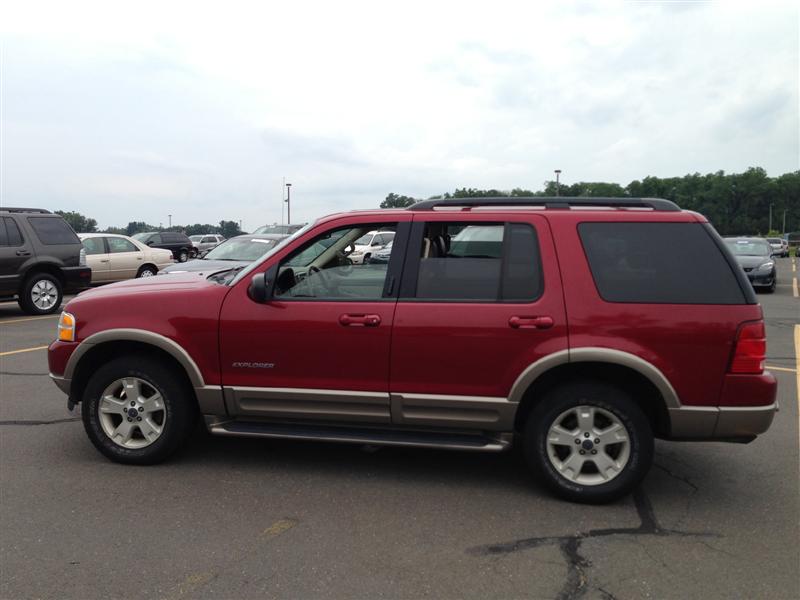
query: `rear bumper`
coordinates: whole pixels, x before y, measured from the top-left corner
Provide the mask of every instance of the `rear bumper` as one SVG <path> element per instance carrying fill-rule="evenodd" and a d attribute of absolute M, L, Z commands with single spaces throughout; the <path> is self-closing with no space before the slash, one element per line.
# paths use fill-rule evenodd
<path fill-rule="evenodd" d="M 87 289 L 91 283 L 91 268 L 87 266 L 81 266 L 77 267 L 63 267 L 62 271 L 64 278 L 64 293 L 71 293 Z"/>
<path fill-rule="evenodd" d="M 763 406 L 681 407 L 669 409 L 671 432 L 670 439 L 679 440 L 709 440 L 743 442 L 751 441 L 768 430 L 779 407 L 778 402 Z"/>

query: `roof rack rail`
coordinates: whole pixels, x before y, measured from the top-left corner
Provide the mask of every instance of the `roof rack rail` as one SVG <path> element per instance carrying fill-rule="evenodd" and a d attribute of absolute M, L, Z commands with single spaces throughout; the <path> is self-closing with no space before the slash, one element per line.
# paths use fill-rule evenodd
<path fill-rule="evenodd" d="M 487 206 L 541 206 L 548 209 L 563 209 L 575 206 L 590 207 L 641 208 L 648 208 L 658 211 L 664 211 L 673 212 L 681 210 L 679 206 L 670 200 L 655 198 L 610 198 L 588 197 L 494 197 L 490 198 L 456 198 L 425 200 L 416 203 L 408 207 L 408 210 L 416 211 L 431 210 L 440 207 L 461 207 L 465 208 Z"/>
<path fill-rule="evenodd" d="M 13 213 L 30 213 L 47 214 L 51 214 L 50 210 L 36 208 L 10 207 L 0 206 L 0 212 Z"/>

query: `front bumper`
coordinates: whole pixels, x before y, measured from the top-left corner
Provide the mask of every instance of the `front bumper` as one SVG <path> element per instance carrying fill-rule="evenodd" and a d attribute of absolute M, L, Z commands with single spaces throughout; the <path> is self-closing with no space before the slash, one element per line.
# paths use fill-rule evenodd
<path fill-rule="evenodd" d="M 775 271 L 764 273 L 760 273 L 755 271 L 751 271 L 746 273 L 749 280 L 754 287 L 768 287 L 772 285 L 776 277 Z"/>

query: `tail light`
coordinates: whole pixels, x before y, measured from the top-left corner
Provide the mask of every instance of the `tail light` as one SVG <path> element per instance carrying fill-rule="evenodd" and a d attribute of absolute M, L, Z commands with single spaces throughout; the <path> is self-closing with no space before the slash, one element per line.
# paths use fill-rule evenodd
<path fill-rule="evenodd" d="M 85 266 L 87 265 L 86 256 L 86 250 L 83 248 L 81 248 L 79 256 L 79 266 Z"/>
<path fill-rule="evenodd" d="M 766 347 L 765 330 L 763 321 L 744 323 L 739 330 L 729 372 L 736 374 L 762 374 L 764 370 L 764 363 L 766 355 Z"/>

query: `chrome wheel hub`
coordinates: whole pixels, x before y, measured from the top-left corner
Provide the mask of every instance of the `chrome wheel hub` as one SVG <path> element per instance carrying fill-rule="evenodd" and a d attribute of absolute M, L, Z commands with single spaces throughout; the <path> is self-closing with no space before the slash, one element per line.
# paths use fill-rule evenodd
<path fill-rule="evenodd" d="M 31 292 L 31 300 L 36 307 L 42 310 L 47 310 L 53 308 L 58 298 L 58 292 L 56 287 L 50 280 L 40 280 L 33 285 Z"/>
<path fill-rule="evenodd" d="M 551 464 L 561 476 L 577 484 L 591 486 L 606 483 L 619 475 L 624 469 L 630 457 L 630 437 L 627 430 L 619 418 L 609 411 L 592 405 L 583 405 L 565 410 L 556 418 L 548 431 L 547 442 L 547 453 Z"/>
<path fill-rule="evenodd" d="M 168 416 L 161 394 L 148 382 L 136 377 L 126 377 L 115 381 L 104 390 L 99 405 L 99 420 L 104 433 L 117 445 L 130 449 L 139 449 L 154 443 L 161 435 Z"/>

